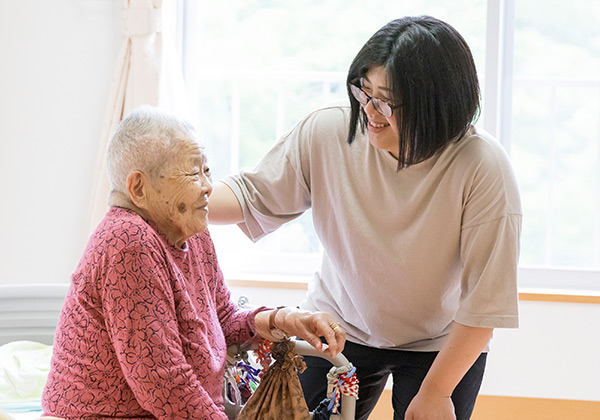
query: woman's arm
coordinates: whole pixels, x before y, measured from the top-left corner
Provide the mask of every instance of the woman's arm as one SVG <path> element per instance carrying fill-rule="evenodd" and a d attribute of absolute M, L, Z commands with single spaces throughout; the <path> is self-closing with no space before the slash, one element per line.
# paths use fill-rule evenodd
<path fill-rule="evenodd" d="M 435 360 L 423 382 L 419 391 L 408 407 L 405 418 L 407 420 L 454 420 L 455 416 L 451 396 L 454 389 L 482 352 L 492 336 L 493 328 L 482 328 L 466 326 L 455 322 L 452 327 L 447 340 Z"/>
<path fill-rule="evenodd" d="M 238 223 L 243 221 L 243 215 L 241 206 L 237 198 L 231 189 L 223 182 L 218 181 L 213 184 L 213 191 L 209 198 L 209 203 L 208 207 L 209 211 L 209 223 L 216 224 L 231 224 Z"/>

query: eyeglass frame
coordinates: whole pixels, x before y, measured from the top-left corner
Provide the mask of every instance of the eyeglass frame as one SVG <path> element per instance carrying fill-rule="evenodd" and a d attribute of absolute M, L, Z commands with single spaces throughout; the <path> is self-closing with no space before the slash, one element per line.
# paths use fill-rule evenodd
<path fill-rule="evenodd" d="M 364 107 L 371 101 L 375 109 L 382 115 L 387 118 L 390 118 L 393 114 L 394 109 L 400 108 L 402 106 L 393 106 L 382 100 L 378 98 L 369 95 L 361 88 L 363 87 L 357 85 L 355 81 L 348 84 L 351 92 L 354 98 Z M 366 100 L 363 103 L 362 96 L 364 94 Z M 389 109 L 389 116 L 387 112 L 383 112 L 387 109 Z M 362 78 L 358 80 L 362 82 Z"/>

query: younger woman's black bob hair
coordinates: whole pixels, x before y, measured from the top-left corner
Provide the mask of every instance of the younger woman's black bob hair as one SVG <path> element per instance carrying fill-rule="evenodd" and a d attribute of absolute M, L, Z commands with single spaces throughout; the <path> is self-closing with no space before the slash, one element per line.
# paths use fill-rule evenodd
<path fill-rule="evenodd" d="M 464 136 L 470 125 L 479 116 L 480 104 L 480 91 L 475 64 L 470 49 L 461 35 L 449 24 L 429 16 L 403 18 L 391 21 L 375 33 L 360 50 L 351 65 L 347 76 L 348 90 L 351 105 L 348 144 L 354 141 L 359 123 L 363 134 L 367 126 L 367 118 L 359 103 L 350 92 L 350 84 L 358 85 L 359 81 L 372 68 L 381 67 L 386 70 L 393 105 L 399 106 L 393 113 L 399 129 L 398 170 L 430 158 L 452 141 L 457 141 Z"/>

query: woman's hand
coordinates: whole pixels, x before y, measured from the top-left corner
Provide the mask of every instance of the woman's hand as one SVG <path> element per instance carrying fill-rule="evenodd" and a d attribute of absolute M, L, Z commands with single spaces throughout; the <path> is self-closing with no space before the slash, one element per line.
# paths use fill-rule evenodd
<path fill-rule="evenodd" d="M 453 402 L 449 396 L 432 392 L 428 390 L 421 389 L 413 399 L 409 405 L 404 418 L 406 420 L 456 420 Z"/>
<path fill-rule="evenodd" d="M 295 336 L 305 340 L 318 350 L 322 350 L 323 346 L 320 337 L 324 337 L 328 345 L 328 349 L 324 351 L 331 357 L 334 357 L 342 351 L 346 338 L 346 331 L 329 314 L 322 312 L 311 312 L 290 307 L 284 307 L 278 309 L 260 312 L 255 315 L 255 323 L 257 331 L 263 338 L 274 341 L 279 341 L 277 337 L 272 336 L 270 332 L 269 319 L 274 312 L 273 324 L 276 328 L 283 331 L 288 336 Z"/>
<path fill-rule="evenodd" d="M 493 328 L 483 328 L 467 326 L 454 322 L 447 339 L 428 372 L 417 394 L 410 403 L 405 416 L 405 420 L 456 420 L 454 407 L 451 398 L 454 389 L 480 355 L 493 334 Z"/>

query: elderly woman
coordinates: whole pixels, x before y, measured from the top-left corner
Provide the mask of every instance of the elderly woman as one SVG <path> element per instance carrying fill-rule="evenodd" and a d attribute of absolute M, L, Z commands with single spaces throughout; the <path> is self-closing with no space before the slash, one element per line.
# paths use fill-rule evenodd
<path fill-rule="evenodd" d="M 68 419 L 95 418 L 227 419 L 223 409 L 222 386 L 227 346 L 232 343 L 257 342 L 263 339 L 278 340 L 285 334 L 301 337 L 320 349 L 323 336 L 329 345 L 328 353 L 334 357 L 344 346 L 345 334 L 328 314 L 308 312 L 292 308 L 241 310 L 234 305 L 218 264 L 214 247 L 206 227 L 212 189 L 210 172 L 203 149 L 196 140 L 193 128 L 187 123 L 157 109 L 145 106 L 134 111 L 120 124 L 111 141 L 108 154 L 108 165 L 111 188 L 110 201 L 111 207 L 92 235 L 75 272 L 61 314 L 55 338 L 51 368 L 42 399 L 44 414 Z"/>

